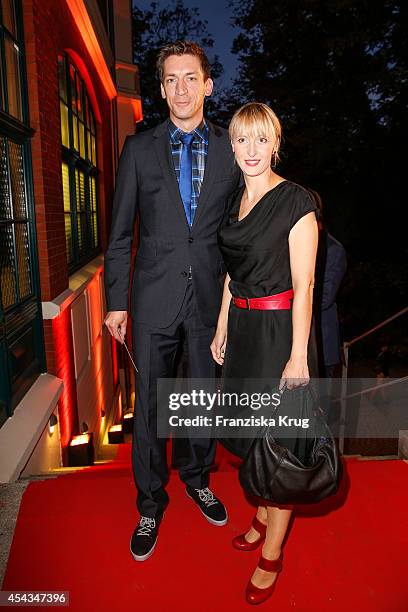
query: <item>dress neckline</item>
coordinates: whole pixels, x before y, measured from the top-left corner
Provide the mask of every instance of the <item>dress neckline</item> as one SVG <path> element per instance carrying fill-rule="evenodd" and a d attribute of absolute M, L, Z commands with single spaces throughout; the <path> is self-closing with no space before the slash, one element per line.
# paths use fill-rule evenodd
<path fill-rule="evenodd" d="M 245 186 L 244 184 L 243 189 L 240 193 L 239 196 L 239 200 L 238 209 L 236 217 L 236 223 L 242 223 L 247 217 L 251 215 L 251 214 L 265 198 L 274 191 L 281 185 L 289 182 L 288 180 L 284 179 L 285 180 L 281 181 L 276 185 L 266 192 L 265 193 L 254 205 L 251 209 L 243 218 L 239 219 L 239 212 L 243 191 L 245 190 Z"/>

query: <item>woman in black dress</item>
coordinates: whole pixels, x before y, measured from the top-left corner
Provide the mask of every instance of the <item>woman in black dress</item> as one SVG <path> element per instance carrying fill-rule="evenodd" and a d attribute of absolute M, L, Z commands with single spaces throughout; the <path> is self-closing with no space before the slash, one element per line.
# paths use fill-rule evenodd
<path fill-rule="evenodd" d="M 273 169 L 278 159 L 281 131 L 279 120 L 268 106 L 258 103 L 250 103 L 239 109 L 232 119 L 229 130 L 235 158 L 243 173 L 245 182 L 231 200 L 219 230 L 219 243 L 228 272 L 215 336 L 211 348 L 215 361 L 223 366 L 223 377 L 227 379 L 274 378 L 286 383 L 288 389 L 309 383 L 308 349 L 312 312 L 314 273 L 318 236 L 315 213 L 316 207 L 309 194 L 304 188 L 276 174 Z M 232 545 L 239 550 L 253 550 L 263 542 L 261 559 L 247 587 L 246 597 L 249 603 L 261 603 L 272 594 L 278 574 L 282 567 L 282 545 L 293 507 L 276 506 L 266 502 L 260 504 L 249 531 L 235 538 Z"/>

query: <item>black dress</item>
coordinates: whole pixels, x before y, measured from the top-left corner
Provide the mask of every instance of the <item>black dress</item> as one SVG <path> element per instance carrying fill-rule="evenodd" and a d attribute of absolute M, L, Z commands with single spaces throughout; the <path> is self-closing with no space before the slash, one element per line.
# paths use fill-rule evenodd
<path fill-rule="evenodd" d="M 218 232 L 218 241 L 231 281 L 229 287 L 232 295 L 238 297 L 265 297 L 292 289 L 288 237 L 293 226 L 306 214 L 317 209 L 306 189 L 290 181 L 283 181 L 265 194 L 242 220 L 238 221 L 239 209 L 244 187 L 240 188 L 231 199 Z M 244 379 L 266 378 L 279 379 L 290 356 L 292 339 L 292 310 L 249 310 L 237 308 L 231 301 L 228 318 L 228 337 L 222 378 L 236 381 Z M 226 446 L 242 458 L 249 447 L 248 440 L 224 441 Z M 309 342 L 309 368 L 312 360 Z"/>

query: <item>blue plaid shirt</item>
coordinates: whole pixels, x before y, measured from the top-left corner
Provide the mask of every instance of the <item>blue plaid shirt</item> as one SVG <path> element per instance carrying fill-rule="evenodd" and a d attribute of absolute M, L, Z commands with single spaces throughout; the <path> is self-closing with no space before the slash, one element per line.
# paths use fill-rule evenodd
<path fill-rule="evenodd" d="M 194 136 L 192 143 L 192 190 L 191 213 L 191 218 L 193 222 L 198 203 L 203 180 L 208 152 L 208 127 L 204 120 L 193 132 Z M 171 148 L 174 165 L 178 183 L 180 179 L 180 163 L 183 144 L 180 139 L 180 133 L 183 133 L 181 129 L 176 126 L 169 119 L 169 129 Z"/>

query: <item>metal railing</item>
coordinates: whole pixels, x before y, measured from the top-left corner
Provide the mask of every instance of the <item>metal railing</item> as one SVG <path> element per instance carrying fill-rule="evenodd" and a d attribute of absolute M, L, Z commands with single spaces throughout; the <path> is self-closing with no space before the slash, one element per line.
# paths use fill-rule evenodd
<path fill-rule="evenodd" d="M 347 395 L 349 360 L 349 351 L 350 347 L 368 336 L 389 324 L 391 322 L 408 312 L 408 307 L 405 308 L 396 313 L 370 329 L 349 341 L 343 343 L 343 355 L 342 378 L 340 400 L 341 407 L 339 429 L 339 449 L 342 454 L 344 450 L 344 445 L 346 421 L 346 409 L 347 399 L 366 393 L 373 389 L 367 389 L 359 391 L 350 395 Z M 408 379 L 408 376 L 407 376 L 375 386 L 375 390 L 401 382 Z"/>

